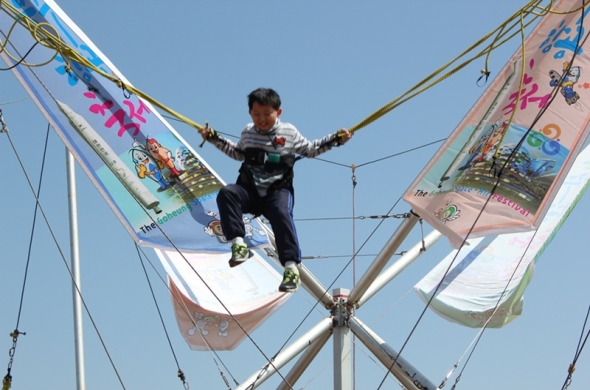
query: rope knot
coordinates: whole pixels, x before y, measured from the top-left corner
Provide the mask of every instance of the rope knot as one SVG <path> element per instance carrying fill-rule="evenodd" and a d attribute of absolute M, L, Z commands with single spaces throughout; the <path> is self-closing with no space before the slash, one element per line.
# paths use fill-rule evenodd
<path fill-rule="evenodd" d="M 476 83 L 477 86 L 481 86 L 486 84 L 490 75 L 491 72 L 485 68 L 480 71 L 481 75 L 477 80 Z M 483 84 L 480 85 L 480 82 L 485 75 L 485 80 Z"/>
<path fill-rule="evenodd" d="M 568 372 L 569 374 L 573 374 L 575 370 L 575 366 L 574 364 L 570 364 L 569 369 L 568 367 Z"/>

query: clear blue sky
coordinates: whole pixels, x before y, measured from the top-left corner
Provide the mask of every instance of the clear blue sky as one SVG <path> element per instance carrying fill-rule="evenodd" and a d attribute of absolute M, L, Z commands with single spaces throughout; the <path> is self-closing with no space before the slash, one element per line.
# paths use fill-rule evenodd
<path fill-rule="evenodd" d="M 295 124 L 303 134 L 312 139 L 357 123 L 450 60 L 509 17 L 526 2 L 510 0 L 342 1 L 300 1 L 62 0 L 57 3 L 136 87 L 197 122 L 207 122 L 224 133 L 237 135 L 248 120 L 246 94 L 260 86 L 272 87 L 282 95 L 284 120 Z M 296 168 L 296 219 L 304 256 L 327 256 L 304 263 L 327 286 L 351 288 L 400 223 L 390 218 L 373 234 L 379 220 L 343 218 L 408 212 L 408 204 L 396 202 L 441 144 L 359 167 L 355 172 L 357 184 L 353 192 L 351 164 L 361 165 L 447 137 L 484 90 L 475 84 L 485 60 L 481 59 L 357 133 L 349 144 L 322 156 L 322 160 L 303 160 Z M 486 331 L 456 388 L 469 390 L 560 389 L 573 358 L 588 306 L 587 221 L 590 205 L 585 196 L 537 263 L 536 275 L 527 291 L 523 316 L 503 329 Z M 81 170 L 77 171 L 82 293 L 126 389 L 183 389 L 131 238 Z M 69 238 L 64 145 L 51 132 L 40 199 L 51 226 L 37 217 L 19 329 L 28 334 L 19 338 L 12 368 L 13 389 L 76 389 L 70 277 L 50 234 L 54 233 L 68 262 Z M 0 134 L 0 177 L 2 266 L 0 273 L 0 370 L 3 377 L 18 313 L 35 205 L 24 175 L 5 134 Z M 150 267 L 151 280 L 178 361 L 193 389 L 225 389 L 217 363 L 231 383 L 243 381 L 266 362 L 258 350 L 248 339 L 232 352 L 191 352 L 177 330 L 168 292 Z M 401 348 L 424 306 L 410 288 L 451 250 L 443 239 L 356 313 L 395 349 Z M 478 331 L 452 324 L 428 311 L 408 343 L 403 356 L 437 385 L 469 346 Z M 38 185 L 47 123 L 11 72 L 0 72 L 0 102 L 10 135 L 35 189 Z M 273 356 L 291 335 L 296 338 L 328 313 L 317 308 L 305 319 L 315 302 L 303 288 L 251 336 L 267 356 Z M 122 388 L 85 313 L 84 335 L 87 389 L 98 390 Z M 209 145 L 200 150 L 197 131 L 181 123 L 171 123 L 227 183 L 235 179 L 239 165 Z M 332 389 L 332 351 L 330 342 L 295 388 Z M 357 389 L 377 389 L 386 373 L 361 343 L 356 347 Z M 489 69 L 494 77 L 520 43 L 516 40 L 492 53 Z M 586 389 L 590 379 L 587 356 L 581 355 L 570 389 Z M 399 250 L 410 249 L 421 237 L 417 228 Z M 349 262 L 353 250 L 363 247 L 354 267 Z M 154 255 L 146 249 L 160 275 L 165 273 Z M 270 390 L 278 385 L 276 376 L 261 387 Z M 382 388 L 399 388 L 390 375 Z"/>

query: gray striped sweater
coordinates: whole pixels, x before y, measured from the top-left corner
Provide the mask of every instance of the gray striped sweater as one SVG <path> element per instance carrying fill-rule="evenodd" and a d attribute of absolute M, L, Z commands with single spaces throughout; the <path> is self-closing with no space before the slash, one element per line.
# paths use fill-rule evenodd
<path fill-rule="evenodd" d="M 316 157 L 332 148 L 337 133 L 329 134 L 318 140 L 308 140 L 291 124 L 278 121 L 268 132 L 261 132 L 252 122 L 246 125 L 237 144 L 221 136 L 211 141 L 217 148 L 233 159 L 240 161 L 245 161 L 243 151 L 250 148 L 257 148 L 269 153 L 275 153 L 282 156 L 287 155 L 301 155 L 310 158 Z M 285 171 L 266 172 L 263 165 L 254 165 L 250 167 L 256 187 L 260 196 L 265 196 L 268 188 L 272 183 L 283 178 Z"/>

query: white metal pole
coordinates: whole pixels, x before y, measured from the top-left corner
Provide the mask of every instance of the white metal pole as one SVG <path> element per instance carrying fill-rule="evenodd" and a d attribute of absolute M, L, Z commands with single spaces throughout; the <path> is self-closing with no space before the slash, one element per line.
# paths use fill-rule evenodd
<path fill-rule="evenodd" d="M 235 390 L 251 390 L 256 388 L 269 378 L 306 348 L 308 347 L 316 340 L 324 337 L 326 333 L 331 333 L 333 325 L 331 317 L 326 317 L 306 333 L 274 357 L 271 363 L 267 364 L 235 388 Z"/>
<path fill-rule="evenodd" d="M 298 361 L 291 369 L 287 376 L 285 376 L 285 381 L 282 381 L 276 390 L 292 390 L 293 388 L 291 384 L 295 384 L 323 347 L 330 338 L 332 333 L 328 331 L 325 332 L 312 343 L 302 354 Z"/>
<path fill-rule="evenodd" d="M 404 359 L 375 333 L 356 317 L 351 317 L 349 320 L 349 327 L 356 336 L 381 362 L 397 379 L 407 390 L 433 389 L 438 390 L 440 389 L 432 383 L 408 362 Z"/>
<path fill-rule="evenodd" d="M 72 286 L 73 306 L 75 349 L 77 390 L 86 390 L 85 381 L 83 335 L 81 297 L 79 293 L 81 286 L 80 281 L 79 258 L 78 235 L 77 210 L 77 200 L 75 174 L 75 164 L 73 155 L 66 149 L 66 162 L 68 189 L 69 217 L 70 227 L 70 242 L 71 270 L 73 278 Z"/>
<path fill-rule="evenodd" d="M 347 302 L 349 290 L 344 288 L 338 288 L 333 290 L 333 295 L 337 301 L 333 310 L 334 326 L 333 335 L 334 383 L 334 390 L 352 390 L 352 335 L 348 326 L 349 314 L 347 310 Z"/>
<path fill-rule="evenodd" d="M 423 241 L 419 242 L 389 267 L 382 272 L 375 280 L 361 297 L 358 298 L 354 304 L 357 309 L 370 299 L 374 295 L 421 255 L 426 250 L 430 248 L 441 238 L 442 234 L 438 230 L 434 230 L 425 237 Z"/>
<path fill-rule="evenodd" d="M 301 263 L 299 268 L 300 274 L 300 280 L 303 287 L 318 301 L 322 302 L 325 308 L 331 309 L 334 303 L 332 296 L 313 274 Z M 265 231 L 276 252 L 277 252 L 275 239 L 273 231 L 261 221 L 259 221 L 261 226 Z M 271 258 L 279 265 L 281 265 L 279 260 L 276 256 Z"/>
<path fill-rule="evenodd" d="M 409 213 L 409 215 L 401 224 L 381 251 L 358 283 L 351 292 L 348 299 L 350 306 L 354 305 L 363 295 L 391 258 L 395 252 L 406 238 L 419 219 L 417 215 L 413 213 Z"/>
<path fill-rule="evenodd" d="M 300 264 L 300 278 L 302 286 L 317 300 L 323 303 L 325 308 L 329 309 L 333 306 L 334 302 L 333 303 L 334 298 L 306 267 L 302 264 Z"/>

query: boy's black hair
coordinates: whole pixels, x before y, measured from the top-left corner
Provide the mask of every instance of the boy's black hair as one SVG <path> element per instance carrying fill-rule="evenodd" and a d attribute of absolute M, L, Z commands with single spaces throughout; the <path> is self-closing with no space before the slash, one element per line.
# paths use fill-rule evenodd
<path fill-rule="evenodd" d="M 250 93 L 248 96 L 248 102 L 249 110 L 253 110 L 252 109 L 254 102 L 256 102 L 264 106 L 270 106 L 277 110 L 281 107 L 281 102 L 280 97 L 277 92 L 272 89 L 268 88 L 258 88 Z"/>

